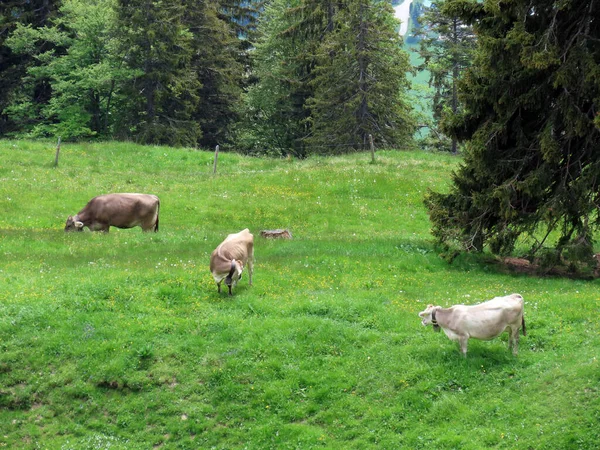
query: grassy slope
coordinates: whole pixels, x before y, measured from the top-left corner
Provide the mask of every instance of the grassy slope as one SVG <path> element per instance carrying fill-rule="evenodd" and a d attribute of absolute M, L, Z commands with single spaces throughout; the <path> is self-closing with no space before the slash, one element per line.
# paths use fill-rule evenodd
<path fill-rule="evenodd" d="M 299 161 L 256 159 L 221 153 L 218 176 L 213 178 L 211 153 L 121 144 L 63 145 L 59 168 L 52 168 L 53 144 L 0 140 L 0 445 L 12 448 L 269 448 L 536 448 L 596 448 L 600 436 L 598 296 L 598 282 L 532 278 L 501 273 L 467 257 L 450 266 L 439 259 L 431 245 L 422 197 L 427 188 L 444 189 L 456 160 L 446 156 L 412 152 L 380 152 L 373 166 L 366 155 Z M 489 342 L 471 341 L 467 360 L 461 359 L 457 347 L 443 335 L 421 327 L 417 314 L 428 302 L 445 306 L 463 302 L 476 302 L 513 291 L 525 296 L 528 336 L 521 338 L 521 354 L 515 359 L 506 350 L 506 337 Z M 161 197 L 160 233 L 144 234 L 140 229 L 66 235 L 62 230 L 67 215 L 77 213 L 94 194 L 122 191 L 153 192 Z M 218 294 L 208 270 L 209 254 L 226 234 L 249 227 L 256 237 L 255 285 L 249 288 L 244 277 L 232 298 Z M 295 237 L 290 241 L 263 240 L 259 230 L 288 227 Z"/>

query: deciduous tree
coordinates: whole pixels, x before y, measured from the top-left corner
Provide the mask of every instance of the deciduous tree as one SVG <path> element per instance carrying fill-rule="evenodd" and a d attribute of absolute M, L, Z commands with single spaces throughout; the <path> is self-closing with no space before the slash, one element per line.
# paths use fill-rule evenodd
<path fill-rule="evenodd" d="M 19 25 L 6 42 L 15 54 L 28 55 L 38 63 L 28 68 L 27 76 L 23 77 L 20 90 L 13 97 L 13 101 L 6 111 L 9 116 L 21 123 L 21 131 L 28 131 L 35 136 L 59 135 L 65 139 L 95 136 L 110 138 L 113 124 L 123 118 L 119 114 L 122 101 L 119 91 L 125 81 L 136 75 L 124 65 L 123 56 L 116 51 L 118 44 L 115 38 L 115 14 L 113 0 L 101 0 L 93 3 L 83 0 L 64 0 L 60 10 L 60 15 L 53 20 L 51 26 L 37 27 Z M 45 82 L 50 86 L 52 96 L 45 102 L 38 102 L 33 94 L 38 86 Z"/>
<path fill-rule="evenodd" d="M 18 25 L 27 26 L 34 28 L 39 28 L 49 24 L 51 19 L 57 15 L 61 0 L 1 0 L 0 5 L 0 135 L 10 132 L 17 132 L 25 126 L 37 122 L 37 116 L 28 118 L 24 123 L 19 120 L 12 120 L 6 112 L 6 108 L 16 101 L 16 97 L 22 98 L 26 95 L 21 88 L 23 83 L 22 79 L 26 76 L 28 68 L 38 63 L 32 54 L 17 53 L 13 52 L 6 42 Z M 52 94 L 48 80 L 40 80 L 28 94 L 28 101 L 40 106 L 46 103 Z M 47 51 L 52 44 L 43 41 L 37 43 L 39 52 Z"/>

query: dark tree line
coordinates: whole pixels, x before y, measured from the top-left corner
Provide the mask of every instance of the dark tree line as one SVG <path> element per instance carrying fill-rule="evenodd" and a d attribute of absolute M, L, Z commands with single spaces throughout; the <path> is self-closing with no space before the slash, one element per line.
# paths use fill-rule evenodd
<path fill-rule="evenodd" d="M 410 138 L 414 125 L 406 92 L 409 86 L 405 75 L 411 69 L 388 4 L 371 0 L 347 0 L 335 3 L 318 0 L 281 1 L 211 0 L 13 0 L 2 3 L 0 38 L 2 94 L 0 98 L 0 134 L 37 137 L 60 136 L 64 139 L 131 139 L 144 143 L 210 147 L 219 144 L 252 153 L 295 154 L 302 156 L 312 152 L 337 153 L 364 148 L 369 134 L 390 147 Z"/>
<path fill-rule="evenodd" d="M 16 0 L 1 4 L 2 26 L 0 40 L 2 89 L 0 135 L 15 134 L 25 136 L 61 136 L 65 139 L 97 138 L 102 139 L 133 139 L 140 142 L 175 145 L 210 146 L 227 140 L 230 126 L 237 117 L 244 79 L 247 77 L 248 45 L 241 31 L 244 26 L 249 36 L 256 20 L 248 11 L 252 4 L 230 1 L 226 6 L 216 1 L 181 0 L 44 0 L 29 2 Z M 243 27 L 237 17 L 246 17 Z"/>

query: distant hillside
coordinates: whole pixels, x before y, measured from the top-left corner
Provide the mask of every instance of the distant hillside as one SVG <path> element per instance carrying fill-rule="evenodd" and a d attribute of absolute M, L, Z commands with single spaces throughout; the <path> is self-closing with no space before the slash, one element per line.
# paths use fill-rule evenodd
<path fill-rule="evenodd" d="M 392 0 L 392 5 L 395 11 L 395 17 L 401 21 L 401 24 L 399 32 L 405 38 L 405 42 L 410 43 L 415 40 L 412 36 L 414 28 L 418 25 L 418 19 L 423 12 L 424 8 L 431 5 L 431 0 Z"/>

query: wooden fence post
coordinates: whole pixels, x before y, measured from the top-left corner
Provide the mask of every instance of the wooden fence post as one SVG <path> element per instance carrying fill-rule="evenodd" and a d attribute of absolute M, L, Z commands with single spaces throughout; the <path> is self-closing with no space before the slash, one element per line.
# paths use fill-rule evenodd
<path fill-rule="evenodd" d="M 375 149 L 372 136 L 373 135 L 369 134 L 369 138 L 371 153 L 372 158 L 371 162 L 374 163 L 375 163 Z"/>
<path fill-rule="evenodd" d="M 215 151 L 213 169 L 213 175 L 215 175 L 217 170 L 217 162 L 219 149 L 219 145 L 217 145 Z"/>
<path fill-rule="evenodd" d="M 57 167 L 58 165 L 59 155 L 60 151 L 61 137 L 59 136 L 56 150 L 54 163 L 54 167 Z"/>

